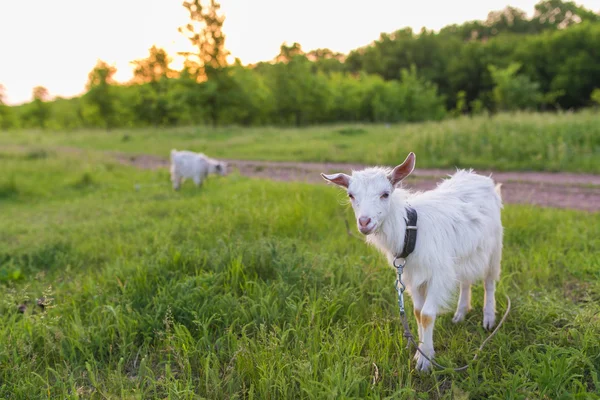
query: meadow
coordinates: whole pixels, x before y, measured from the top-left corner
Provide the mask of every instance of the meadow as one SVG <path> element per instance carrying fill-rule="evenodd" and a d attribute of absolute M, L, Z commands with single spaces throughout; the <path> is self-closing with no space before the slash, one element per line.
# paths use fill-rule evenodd
<path fill-rule="evenodd" d="M 247 179 L 236 174 L 210 178 L 200 190 L 187 182 L 177 194 L 170 189 L 167 170 L 145 171 L 122 165 L 98 149 L 163 154 L 165 148 L 186 146 L 232 157 L 311 159 L 310 153 L 322 159 L 373 161 L 380 154 L 392 159 L 428 142 L 417 134 L 437 125 L 405 125 L 391 146 L 379 146 L 379 139 L 389 138 L 395 127 L 363 127 L 378 138 L 372 142 L 360 134 L 344 136 L 334 126 L 290 131 L 286 147 L 272 141 L 280 135 L 274 128 L 258 139 L 259 130 L 222 129 L 218 138 L 209 139 L 203 129 L 135 132 L 39 133 L 1 134 L 0 156 L 0 399 L 73 398 L 273 399 L 286 398 L 482 398 L 523 399 L 600 398 L 600 214 L 512 205 L 504 207 L 505 243 L 502 277 L 497 294 L 499 316 L 506 308 L 505 293 L 512 298 L 512 310 L 504 326 L 466 372 L 437 371 L 429 375 L 413 372 L 413 351 L 405 349 L 393 283 L 394 272 L 375 251 L 347 232 L 344 220 L 352 221 L 352 213 L 339 190 L 326 186 Z M 495 167 L 542 168 L 546 159 L 555 168 L 599 172 L 591 157 L 598 152 L 598 116 L 586 113 L 566 116 L 559 124 L 537 116 L 501 117 L 511 140 L 489 133 L 470 144 L 476 127 L 493 126 L 495 119 L 447 121 L 444 128 L 454 127 L 454 134 L 425 133 L 433 155 L 419 158 L 430 166 L 441 166 L 455 156 L 463 162 L 484 163 L 491 152 L 506 156 L 486 160 Z M 473 294 L 474 308 L 460 326 L 451 323 L 451 313 L 438 318 L 434 337 L 439 363 L 462 366 L 488 334 L 482 329 L 482 286 L 476 285 Z M 529 154 L 541 132 L 550 132 L 539 159 L 517 158 L 512 151 Z M 327 152 L 335 145 L 332 137 L 344 137 L 348 152 Z M 51 149 L 67 145 L 95 151 L 68 152 Z M 548 149 L 566 142 L 563 153 Z M 43 310 L 35 301 L 43 297 Z M 25 313 L 17 311 L 27 301 Z"/>
<path fill-rule="evenodd" d="M 600 113 L 592 109 L 574 113 L 508 113 L 491 116 L 464 117 L 442 121 L 409 124 L 375 125 L 348 124 L 342 125 L 325 125 L 302 128 L 257 127 L 247 128 L 233 126 L 220 128 L 194 127 L 103 130 L 77 130 L 69 132 L 21 131 L 0 133 L 0 145 L 17 144 L 24 146 L 71 147 L 85 149 L 118 151 L 130 153 L 150 153 L 168 158 L 170 148 L 201 151 L 215 157 L 259 160 L 345 162 L 394 165 L 403 160 L 409 150 L 418 154 L 418 168 L 452 168 L 456 166 L 475 169 L 560 171 L 600 173 Z"/>

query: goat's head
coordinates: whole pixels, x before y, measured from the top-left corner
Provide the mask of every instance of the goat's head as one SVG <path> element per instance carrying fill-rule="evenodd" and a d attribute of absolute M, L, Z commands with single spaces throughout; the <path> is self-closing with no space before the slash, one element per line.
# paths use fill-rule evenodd
<path fill-rule="evenodd" d="M 227 173 L 227 169 L 228 165 L 226 162 L 219 161 L 221 162 L 217 162 L 215 166 L 215 172 L 220 175 L 224 177 Z"/>
<path fill-rule="evenodd" d="M 390 209 L 390 200 L 397 184 L 405 178 L 414 170 L 416 156 L 411 152 L 403 163 L 390 170 L 382 168 L 370 168 L 360 171 L 353 171 L 351 176 L 341 173 L 328 175 L 321 174 L 325 180 L 347 189 L 348 196 L 354 210 L 359 231 L 366 235 L 373 233 L 385 219 Z"/>

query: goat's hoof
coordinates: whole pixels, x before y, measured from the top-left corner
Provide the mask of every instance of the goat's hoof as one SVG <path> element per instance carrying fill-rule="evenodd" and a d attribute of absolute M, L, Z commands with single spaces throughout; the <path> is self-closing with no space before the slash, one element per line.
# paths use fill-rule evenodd
<path fill-rule="evenodd" d="M 453 323 L 458 323 L 464 321 L 464 320 L 466 316 L 467 312 L 462 310 L 457 310 L 454 315 L 453 319 L 452 320 Z"/>
<path fill-rule="evenodd" d="M 419 351 L 415 354 L 416 362 L 416 370 L 424 372 L 428 372 L 432 369 L 432 365 L 430 361 L 425 358 Z M 430 359 L 432 359 L 434 354 L 433 352 L 426 352 L 426 353 Z"/>
<path fill-rule="evenodd" d="M 495 314 L 488 314 L 484 313 L 483 326 L 486 330 L 491 330 L 495 325 L 495 318 L 496 320 Z"/>

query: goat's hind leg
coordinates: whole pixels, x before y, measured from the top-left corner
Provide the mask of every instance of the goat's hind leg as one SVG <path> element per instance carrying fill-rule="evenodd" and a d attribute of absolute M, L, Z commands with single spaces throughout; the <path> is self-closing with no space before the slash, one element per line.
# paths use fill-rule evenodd
<path fill-rule="evenodd" d="M 471 309 L 471 284 L 467 282 L 461 282 L 460 287 L 460 291 L 457 308 L 452 320 L 455 324 L 464 320 L 466 315 Z"/>
<path fill-rule="evenodd" d="M 490 256 L 489 270 L 484 280 L 484 296 L 483 319 L 483 328 L 490 330 L 495 326 L 496 316 L 496 307 L 495 296 L 496 282 L 499 278 L 501 265 L 502 245 L 501 240 Z"/>
<path fill-rule="evenodd" d="M 484 281 L 484 296 L 483 319 L 483 327 L 489 330 L 493 328 L 495 324 L 496 315 L 495 304 L 495 277 L 488 275 Z"/>

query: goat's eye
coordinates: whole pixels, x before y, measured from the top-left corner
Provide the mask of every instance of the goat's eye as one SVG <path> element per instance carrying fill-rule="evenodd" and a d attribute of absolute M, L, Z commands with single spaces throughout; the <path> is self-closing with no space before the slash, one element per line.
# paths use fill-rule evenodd
<path fill-rule="evenodd" d="M 354 200 L 354 196 L 350 193 L 348 193 L 348 197 L 353 200 Z"/>
<path fill-rule="evenodd" d="M 389 197 L 389 193 L 387 192 L 386 192 L 381 195 L 381 199 L 387 199 Z"/>

